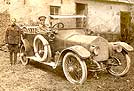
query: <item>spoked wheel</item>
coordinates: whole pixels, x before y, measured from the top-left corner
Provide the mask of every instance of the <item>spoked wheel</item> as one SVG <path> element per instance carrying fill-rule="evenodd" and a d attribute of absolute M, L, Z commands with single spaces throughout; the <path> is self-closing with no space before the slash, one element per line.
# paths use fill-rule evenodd
<path fill-rule="evenodd" d="M 130 65 L 131 61 L 130 58 L 127 53 L 123 50 L 122 52 L 118 53 L 117 52 L 115 53 L 114 54 L 112 58 L 111 63 L 108 68 L 109 69 L 107 69 L 109 73 L 115 76 L 122 76 L 126 74 L 129 70 L 130 69 Z"/>
<path fill-rule="evenodd" d="M 78 56 L 78 55 L 71 52 L 69 52 L 66 54 L 65 55 L 63 59 L 63 71 L 65 75 L 65 76 L 67 79 L 69 81 L 74 84 L 82 84 L 87 78 L 87 67 L 85 61 L 81 60 Z"/>
<path fill-rule="evenodd" d="M 26 53 L 24 45 L 22 45 L 20 49 L 20 60 L 23 65 L 27 65 L 30 59 L 26 58 Z"/>

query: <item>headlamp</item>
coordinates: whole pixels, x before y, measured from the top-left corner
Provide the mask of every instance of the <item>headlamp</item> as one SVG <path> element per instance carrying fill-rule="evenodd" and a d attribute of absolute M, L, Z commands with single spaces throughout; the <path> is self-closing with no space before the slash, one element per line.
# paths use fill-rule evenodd
<path fill-rule="evenodd" d="M 122 46 L 121 46 L 118 44 L 114 44 L 113 49 L 114 50 L 118 51 L 116 52 L 121 52 L 122 50 Z"/>
<path fill-rule="evenodd" d="M 95 46 L 94 45 L 90 46 L 90 49 L 89 50 L 96 55 L 100 54 L 99 53 L 99 49 L 100 50 L 99 46 Z"/>

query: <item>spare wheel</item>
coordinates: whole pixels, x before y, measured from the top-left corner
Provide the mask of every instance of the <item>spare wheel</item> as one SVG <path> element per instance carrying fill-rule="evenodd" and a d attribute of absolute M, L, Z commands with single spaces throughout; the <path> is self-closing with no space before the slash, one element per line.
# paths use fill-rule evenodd
<path fill-rule="evenodd" d="M 35 36 L 33 45 L 34 49 L 35 56 L 38 58 L 38 61 L 42 61 L 40 62 L 45 61 L 46 61 L 48 54 L 48 48 L 50 47 L 48 42 L 42 35 L 39 35 Z"/>

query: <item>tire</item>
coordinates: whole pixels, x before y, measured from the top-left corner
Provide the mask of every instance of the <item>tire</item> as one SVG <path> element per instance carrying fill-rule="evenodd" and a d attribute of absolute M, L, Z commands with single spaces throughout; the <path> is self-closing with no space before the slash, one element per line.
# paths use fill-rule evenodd
<path fill-rule="evenodd" d="M 87 78 L 87 67 L 85 61 L 81 60 L 78 56 L 77 54 L 71 52 L 67 52 L 69 53 L 66 53 L 63 59 L 63 65 L 62 63 L 63 69 L 63 73 L 64 71 L 65 76 L 69 82 L 73 83 L 74 84 L 82 84 Z M 76 60 L 72 60 L 72 58 L 74 59 Z M 74 62 L 71 62 L 72 61 Z"/>
<path fill-rule="evenodd" d="M 27 65 L 28 64 L 30 59 L 26 58 L 26 53 L 24 45 L 22 45 L 20 49 L 20 60 L 23 65 Z"/>
<path fill-rule="evenodd" d="M 48 42 L 42 35 L 39 35 L 35 36 L 33 44 L 35 56 L 40 59 L 38 60 L 41 61 L 41 62 L 46 60 L 48 56 L 49 51 L 49 47 L 50 47 Z"/>
<path fill-rule="evenodd" d="M 125 51 L 120 52 L 122 53 L 115 53 L 118 54 L 122 55 L 122 57 L 120 56 L 119 58 L 115 57 L 114 60 L 117 61 L 119 60 L 121 64 L 120 65 L 110 66 L 108 67 L 107 71 L 111 74 L 115 76 L 123 76 L 128 73 L 128 72 L 130 68 L 131 61 L 129 56 L 128 55 Z M 120 59 L 122 58 L 125 60 Z M 123 67 L 124 65 L 124 69 Z M 117 68 L 117 69 L 116 70 L 116 68 Z M 119 71 L 119 72 L 118 73 L 118 71 Z"/>

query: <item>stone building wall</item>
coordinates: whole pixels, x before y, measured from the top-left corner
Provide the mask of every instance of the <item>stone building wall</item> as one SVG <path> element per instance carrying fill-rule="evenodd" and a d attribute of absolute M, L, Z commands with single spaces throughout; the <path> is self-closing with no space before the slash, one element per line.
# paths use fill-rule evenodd
<path fill-rule="evenodd" d="M 111 31 L 114 32 L 119 32 L 120 28 L 119 30 L 120 24 L 119 26 L 120 18 L 120 11 L 128 11 L 129 9 L 129 4 L 121 3 L 118 2 L 124 2 L 129 3 L 125 0 L 121 0 L 117 2 L 110 2 L 113 1 L 118 1 L 116 0 L 10 0 L 11 4 L 7 6 L 8 8 L 8 10 L 11 15 L 11 17 L 14 17 L 21 22 L 29 23 L 29 21 L 37 21 L 38 16 L 43 15 L 48 16 L 50 13 L 50 6 L 59 6 L 60 8 L 60 14 L 63 15 L 75 15 L 76 13 L 76 3 L 80 3 L 87 4 L 88 6 L 88 27 L 92 29 L 94 30 L 92 31 L 107 32 Z"/>
<path fill-rule="evenodd" d="M 10 20 L 10 15 L 6 12 L 2 12 L 4 13 L 0 13 L 0 45 L 4 43 L 5 37 L 5 33 L 6 29 L 9 24 Z"/>
<path fill-rule="evenodd" d="M 88 15 L 89 16 L 88 20 L 89 18 L 88 22 L 89 20 L 88 24 L 90 28 L 94 31 L 99 32 L 110 32 L 119 33 L 120 29 L 120 11 L 129 11 L 129 7 L 125 4 L 112 3 L 106 2 L 91 2 L 90 4 L 89 2 Z"/>
<path fill-rule="evenodd" d="M 120 30 L 120 11 L 128 11 L 131 9 L 129 8 L 133 9 L 130 11 L 134 12 L 134 7 L 132 7 L 131 8 L 129 3 L 133 1 L 134 1 L 134 0 L 6 0 L 2 0 L 0 3 L 1 7 L 0 8 L 0 12 L 3 13 L 4 11 L 8 11 L 12 19 L 12 17 L 15 17 L 21 23 L 28 23 L 32 20 L 33 21 L 37 21 L 38 16 L 43 15 L 48 16 L 50 13 L 50 6 L 59 6 L 60 8 L 60 15 L 75 15 L 76 13 L 76 3 L 79 3 L 86 4 L 88 9 L 88 15 L 87 13 L 88 21 L 88 28 L 92 29 L 93 31 L 102 32 L 119 32 Z M 9 1 L 10 1 L 10 5 L 8 2 L 8 5 L 6 1 Z M 133 16 L 134 14 L 134 13 L 132 14 Z"/>
<path fill-rule="evenodd" d="M 99 33 L 106 32 L 110 32 L 119 33 L 120 31 L 120 11 L 128 11 L 129 13 L 130 9 L 130 4 L 115 2 L 108 2 L 107 0 L 103 1 L 98 1 L 100 0 L 96 1 L 90 0 L 91 1 L 87 0 L 83 0 L 83 2 L 80 0 L 76 0 L 77 3 L 83 3 L 88 5 L 88 21 L 87 19 L 88 23 L 88 29 L 89 27 L 92 31 L 97 32 L 101 32 Z"/>

